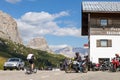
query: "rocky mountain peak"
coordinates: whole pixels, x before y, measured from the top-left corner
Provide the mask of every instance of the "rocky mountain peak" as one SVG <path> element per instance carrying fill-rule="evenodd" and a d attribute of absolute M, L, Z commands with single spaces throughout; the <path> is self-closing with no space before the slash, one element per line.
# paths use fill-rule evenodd
<path fill-rule="evenodd" d="M 49 47 L 45 38 L 43 37 L 36 37 L 38 38 L 34 38 L 29 41 L 27 46 L 32 48 L 35 49 L 46 51 L 51 51 Z"/>
<path fill-rule="evenodd" d="M 14 42 L 22 44 L 22 39 L 21 38 L 18 30 L 16 21 L 9 15 L 1 11 L 0 12 L 0 37 L 6 39 L 12 40 Z"/>
<path fill-rule="evenodd" d="M 54 51 L 55 53 L 64 55 L 64 56 L 73 58 L 74 57 L 76 52 L 79 52 L 81 56 L 87 55 L 88 53 L 88 49 L 83 48 L 79 47 L 72 47 L 68 46 Z"/>

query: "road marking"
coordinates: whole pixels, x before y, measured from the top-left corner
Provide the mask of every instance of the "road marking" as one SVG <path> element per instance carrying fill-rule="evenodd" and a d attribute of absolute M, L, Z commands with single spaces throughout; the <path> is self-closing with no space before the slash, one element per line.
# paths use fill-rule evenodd
<path fill-rule="evenodd" d="M 50 76 L 48 75 L 44 76 L 40 77 L 42 78 L 48 78 Z"/>

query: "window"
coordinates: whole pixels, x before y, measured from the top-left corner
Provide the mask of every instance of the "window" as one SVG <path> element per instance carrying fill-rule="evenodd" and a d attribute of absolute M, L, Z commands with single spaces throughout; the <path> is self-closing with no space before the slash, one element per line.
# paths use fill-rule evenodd
<path fill-rule="evenodd" d="M 101 19 L 100 21 L 100 25 L 103 26 L 107 26 L 107 19 Z"/>
<path fill-rule="evenodd" d="M 98 47 L 112 47 L 112 40 L 105 39 L 104 39 L 97 40 L 97 44 L 96 42 L 97 46 Z"/>
<path fill-rule="evenodd" d="M 101 40 L 101 44 L 100 42 L 101 46 L 102 47 L 106 47 L 107 45 L 107 40 Z"/>

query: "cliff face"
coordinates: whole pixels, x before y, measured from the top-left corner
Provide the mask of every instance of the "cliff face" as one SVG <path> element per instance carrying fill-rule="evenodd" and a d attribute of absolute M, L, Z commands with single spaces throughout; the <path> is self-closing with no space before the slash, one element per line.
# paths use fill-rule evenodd
<path fill-rule="evenodd" d="M 22 44 L 22 39 L 20 38 L 20 34 L 19 34 L 16 21 L 9 15 L 1 11 L 0 12 L 0 37 L 5 39 L 9 39 L 13 41 L 14 42 Z"/>
<path fill-rule="evenodd" d="M 51 52 L 50 48 L 49 48 L 47 43 L 45 39 L 46 38 L 40 37 L 38 38 L 31 39 L 30 41 L 29 41 L 27 46 L 32 48 L 35 49 L 46 51 Z"/>

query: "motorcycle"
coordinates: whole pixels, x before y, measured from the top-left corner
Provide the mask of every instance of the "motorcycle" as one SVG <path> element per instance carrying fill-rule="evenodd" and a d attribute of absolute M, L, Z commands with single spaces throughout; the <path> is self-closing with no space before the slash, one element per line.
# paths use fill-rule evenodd
<path fill-rule="evenodd" d="M 101 71 L 105 71 L 109 69 L 109 62 L 107 61 L 105 61 L 101 64 L 100 69 Z"/>
<path fill-rule="evenodd" d="M 100 69 L 100 64 L 98 63 L 93 63 L 92 66 L 92 71 L 99 71 Z"/>
<path fill-rule="evenodd" d="M 113 58 L 110 64 L 110 68 L 109 71 L 116 72 L 120 67 L 119 60 L 118 60 L 114 58 Z"/>
<path fill-rule="evenodd" d="M 87 73 L 88 71 L 87 65 L 85 60 L 84 59 L 81 63 L 77 61 L 71 61 L 67 66 L 66 64 L 65 71 L 67 73 L 74 72 L 78 73 L 80 71 L 84 73 Z M 80 64 L 80 68 L 79 66 Z"/>

